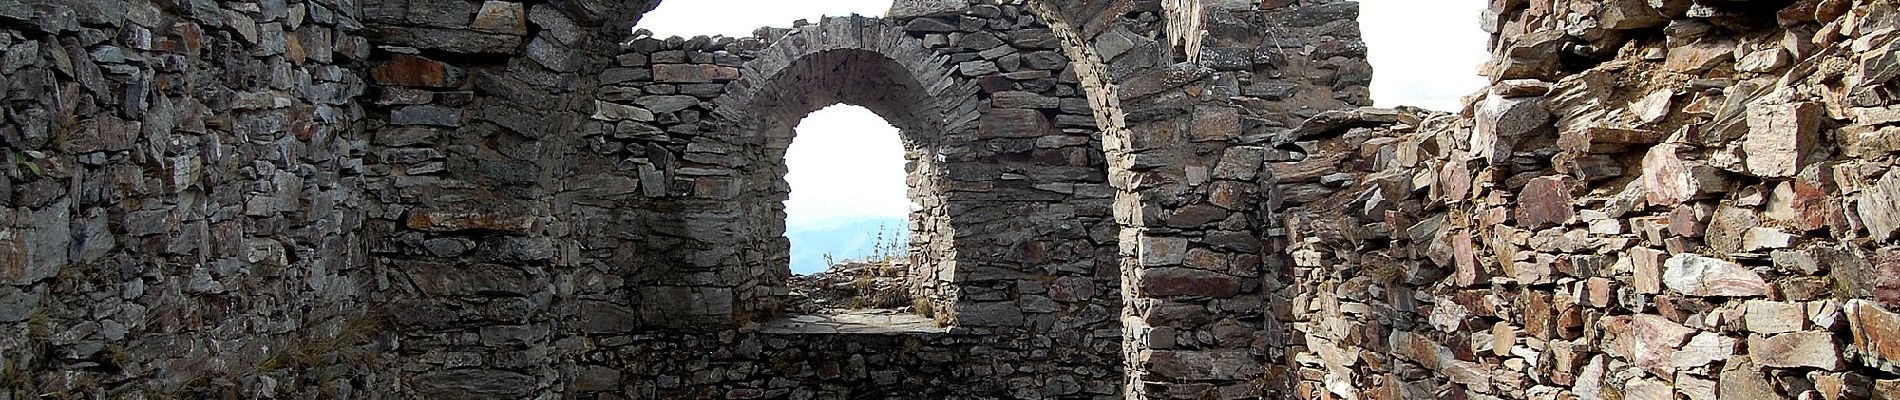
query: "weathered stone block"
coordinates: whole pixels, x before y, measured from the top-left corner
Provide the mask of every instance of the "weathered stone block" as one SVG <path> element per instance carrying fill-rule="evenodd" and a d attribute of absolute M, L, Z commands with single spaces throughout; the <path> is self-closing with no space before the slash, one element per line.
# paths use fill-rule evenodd
<path fill-rule="evenodd" d="M 461 126 L 464 113 L 463 109 L 434 105 L 417 105 L 397 108 L 391 112 L 389 119 L 390 124 L 397 125 L 427 125 L 452 127 Z"/>
<path fill-rule="evenodd" d="M 1873 301 L 1855 299 L 1846 301 L 1843 313 L 1849 323 L 1854 345 L 1861 353 L 1860 362 L 1865 366 L 1882 370 L 1891 373 L 1900 372 L 1900 314 L 1890 311 Z"/>
<path fill-rule="evenodd" d="M 525 35 L 527 31 L 527 14 L 521 3 L 495 0 L 484 1 L 470 25 L 472 29 L 479 31 L 517 35 Z"/>
<path fill-rule="evenodd" d="M 593 119 L 605 121 L 624 121 L 655 122 L 655 116 L 652 112 L 639 107 L 602 101 L 596 101 L 596 112 L 592 115 Z"/>
<path fill-rule="evenodd" d="M 24 291 L 9 285 L 0 285 L 0 323 L 12 323 L 26 320 L 40 310 L 40 301 L 41 297 L 38 293 L 31 291 Z"/>
<path fill-rule="evenodd" d="M 1689 146 L 1676 144 L 1662 144 L 1653 147 L 1645 156 L 1643 162 L 1643 173 L 1644 187 L 1648 189 L 1648 199 L 1652 205 L 1672 205 L 1723 191 L 1726 180 L 1721 176 L 1721 172 L 1705 163 L 1684 158 L 1681 154 L 1689 150 Z"/>
<path fill-rule="evenodd" d="M 1798 303 L 1757 300 L 1752 300 L 1744 303 L 1744 317 L 1745 325 L 1749 332 L 1761 334 L 1775 334 L 1799 331 L 1803 329 L 1807 320 L 1807 315 Z"/>
<path fill-rule="evenodd" d="M 1024 322 L 1024 317 L 1021 307 L 1012 302 L 977 302 L 965 301 L 954 305 L 954 320 L 956 325 L 975 327 L 1004 327 L 1021 326 Z"/>
<path fill-rule="evenodd" d="M 1882 241 L 1891 241 L 1900 236 L 1900 173 L 1888 172 L 1878 183 L 1864 192 L 1856 202 L 1856 209 L 1861 221 L 1874 239 Z"/>
<path fill-rule="evenodd" d="M 1545 107 L 1543 97 L 1506 98 L 1495 96 L 1487 98 L 1477 111 L 1475 132 L 1471 135 L 1470 146 L 1476 157 L 1485 158 L 1495 165 L 1507 162 L 1517 142 L 1522 138 L 1541 129 L 1547 129 L 1552 116 Z"/>
<path fill-rule="evenodd" d="M 1806 331 L 1768 336 L 1751 335 L 1748 341 L 1749 351 L 1755 362 L 1765 367 L 1778 368 L 1816 368 L 1826 370 L 1839 370 L 1844 367 L 1840 355 L 1841 348 L 1836 342 L 1832 333 L 1823 331 Z"/>
<path fill-rule="evenodd" d="M 1819 130 L 1822 110 L 1820 105 L 1813 103 L 1798 103 L 1785 105 L 1757 105 L 1749 107 L 1747 115 L 1748 132 L 1744 138 L 1743 149 L 1747 157 L 1745 161 L 1748 170 L 1755 175 L 1766 177 L 1791 177 L 1801 171 L 1819 139 Z"/>
<path fill-rule="evenodd" d="M 489 264 L 479 264 L 460 267 L 438 263 L 416 262 L 402 268 L 422 292 L 435 296 L 523 296 L 540 290 L 548 286 L 519 268 Z"/>
<path fill-rule="evenodd" d="M 69 262 L 69 253 L 72 241 L 71 213 L 68 209 L 70 200 L 62 200 L 34 211 L 22 209 L 15 214 L 21 219 L 12 221 L 0 216 L 0 224 L 13 223 L 0 234 L 0 264 L 0 284 L 29 285 L 58 275 Z"/>
<path fill-rule="evenodd" d="M 639 315 L 648 325 L 669 328 L 704 328 L 724 326 L 733 323 L 733 293 L 731 289 L 718 287 L 691 287 L 657 286 L 641 288 L 642 300 L 639 306 Z"/>
<path fill-rule="evenodd" d="M 902 19 L 922 17 L 933 17 L 956 16 L 961 15 L 970 8 L 970 2 L 959 0 L 895 0 L 885 15 L 889 19 Z"/>
<path fill-rule="evenodd" d="M 1139 284 L 1143 295 L 1154 297 L 1183 296 L 1201 296 L 1219 298 L 1228 298 L 1238 295 L 1241 287 L 1239 278 L 1220 273 L 1187 268 L 1147 268 L 1142 271 Z"/>
<path fill-rule="evenodd" d="M 1196 351 L 1181 350 L 1177 351 L 1155 351 L 1147 355 L 1147 359 L 1142 361 L 1149 372 L 1167 380 L 1233 380 L 1250 379 L 1259 375 L 1262 363 L 1245 350 L 1204 350 Z"/>
<path fill-rule="evenodd" d="M 1153 236 L 1143 235 L 1139 240 L 1139 251 L 1138 256 L 1141 261 L 1141 265 L 1150 267 L 1180 265 L 1185 259 L 1189 242 L 1187 238 Z"/>
<path fill-rule="evenodd" d="M 1722 260 L 1694 254 L 1677 254 L 1666 261 L 1664 266 L 1663 283 L 1669 288 L 1690 296 L 1718 296 L 1741 297 L 1765 296 L 1770 288 L 1763 278 L 1738 264 Z"/>
<path fill-rule="evenodd" d="M 1574 182 L 1569 176 L 1547 176 L 1533 179 L 1527 183 L 1519 194 L 1518 203 L 1518 221 L 1524 228 L 1533 230 L 1565 225 L 1576 215 L 1572 200 L 1571 192 Z"/>
<path fill-rule="evenodd" d="M 1598 19 L 1604 29 L 1622 30 L 1637 29 L 1658 26 L 1670 21 L 1656 9 L 1643 0 L 1609 0 L 1598 7 Z"/>
<path fill-rule="evenodd" d="M 488 231 L 508 233 L 527 233 L 535 224 L 535 217 L 527 215 L 514 215 L 438 210 L 440 211 L 418 211 L 410 213 L 406 221 L 406 226 L 412 229 L 437 232 L 478 231 Z"/>
<path fill-rule="evenodd" d="M 536 390 L 535 379 L 529 376 L 509 371 L 480 369 L 454 369 L 423 373 L 415 377 L 410 383 L 418 393 L 430 398 L 445 399 L 463 399 L 526 398 Z"/>
<path fill-rule="evenodd" d="M 1054 129 L 1050 121 L 1041 111 L 1030 109 L 1006 109 L 998 108 L 983 112 L 980 118 L 980 136 L 986 138 L 1021 138 L 1040 137 L 1053 133 Z"/>
<path fill-rule="evenodd" d="M 737 68 L 706 64 L 657 64 L 652 67 L 653 79 L 658 82 L 679 83 L 699 83 L 729 81 L 740 78 L 740 73 Z"/>

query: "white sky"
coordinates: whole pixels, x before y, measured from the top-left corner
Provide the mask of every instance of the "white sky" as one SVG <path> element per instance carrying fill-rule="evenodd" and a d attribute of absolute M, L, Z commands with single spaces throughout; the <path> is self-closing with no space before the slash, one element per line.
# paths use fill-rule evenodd
<path fill-rule="evenodd" d="M 1486 48 L 1489 35 L 1481 30 L 1479 17 L 1486 5 L 1485 0 L 1361 0 L 1361 31 L 1370 50 L 1369 59 L 1374 71 L 1372 97 L 1378 107 L 1414 106 L 1441 111 L 1456 111 L 1462 108 L 1460 97 L 1478 91 L 1489 82 L 1478 74 L 1478 66 L 1489 58 Z"/>
<path fill-rule="evenodd" d="M 855 217 L 904 217 L 909 211 L 909 201 L 906 195 L 903 149 L 898 131 L 868 110 L 857 106 L 837 105 L 814 112 L 799 123 L 794 141 L 787 152 L 788 180 L 792 190 L 786 205 L 788 227 L 818 224 L 825 221 Z"/>
<path fill-rule="evenodd" d="M 1479 16 L 1485 5 L 1485 0 L 1362 0 L 1361 26 L 1375 73 L 1372 95 L 1378 107 L 1409 105 L 1444 111 L 1457 111 L 1460 97 L 1483 88 L 1487 81 L 1477 75 L 1477 66 L 1486 59 L 1487 35 L 1479 29 Z M 902 149 L 896 130 L 867 110 L 857 107 L 832 107 L 816 112 L 802 122 L 787 157 L 792 194 L 787 202 L 788 226 L 798 226 L 852 217 L 902 217 L 910 207 L 905 195 Z M 720 35 L 742 37 L 763 26 L 789 27 L 797 19 L 816 21 L 822 15 L 850 15 L 881 16 L 890 6 L 890 0 L 666 0 L 638 25 L 660 36 Z"/>

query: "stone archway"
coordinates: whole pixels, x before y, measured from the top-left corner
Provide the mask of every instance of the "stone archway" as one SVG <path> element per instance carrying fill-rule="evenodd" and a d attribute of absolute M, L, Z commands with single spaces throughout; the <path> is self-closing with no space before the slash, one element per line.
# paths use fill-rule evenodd
<path fill-rule="evenodd" d="M 792 129 L 804 115 L 833 104 L 846 104 L 866 107 L 899 129 L 904 143 L 912 201 L 920 207 L 909 217 L 912 227 L 910 280 L 912 296 L 922 309 L 943 310 L 942 321 L 987 322 L 958 320 L 955 283 L 956 229 L 949 216 L 950 203 L 959 200 L 941 186 L 940 179 L 948 169 L 942 146 L 944 137 L 977 129 L 977 87 L 956 75 L 947 58 L 926 50 L 918 39 L 905 35 L 901 29 L 869 18 L 829 18 L 811 28 L 795 30 L 762 51 L 740 71 L 742 78 L 729 85 L 727 94 L 714 101 L 711 136 L 736 146 L 752 162 L 738 172 L 745 189 L 737 200 L 743 208 L 738 231 L 750 248 L 763 249 L 770 263 L 757 275 L 761 286 L 778 287 L 784 284 L 789 247 L 783 236 L 785 232 L 783 202 L 787 197 L 785 154 L 796 133 Z"/>

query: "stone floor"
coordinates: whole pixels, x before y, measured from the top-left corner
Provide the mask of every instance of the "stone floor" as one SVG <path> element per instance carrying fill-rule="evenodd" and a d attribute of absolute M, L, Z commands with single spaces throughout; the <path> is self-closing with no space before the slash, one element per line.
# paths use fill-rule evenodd
<path fill-rule="evenodd" d="M 760 329 L 763 333 L 792 334 L 879 334 L 918 333 L 946 333 L 947 329 L 939 326 L 933 319 L 919 315 L 892 310 L 852 310 L 834 314 L 800 315 L 791 316 L 764 324 Z"/>

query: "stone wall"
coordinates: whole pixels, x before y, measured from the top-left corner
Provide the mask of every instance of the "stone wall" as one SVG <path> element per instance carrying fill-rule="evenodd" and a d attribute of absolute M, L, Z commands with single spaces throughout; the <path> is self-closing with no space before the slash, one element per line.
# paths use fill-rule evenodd
<path fill-rule="evenodd" d="M 1684 1 L 1496 1 L 1486 15 L 1495 57 L 1483 70 L 1494 82 L 1457 115 L 1374 108 L 1321 114 L 1280 139 L 1299 156 L 1268 165 L 1277 195 L 1269 201 L 1274 223 L 1293 265 L 1296 367 L 1300 398 L 1710 399 L 1755 398 L 1886 399 L 1900 392 L 1894 327 L 1897 319 L 1894 198 L 1895 100 L 1896 3 L 1889 1 Z"/>
<path fill-rule="evenodd" d="M 304 354 L 362 354 L 338 340 L 355 335 L 367 300 L 377 289 L 363 233 L 366 115 L 359 104 L 368 84 L 360 72 L 371 55 L 359 7 L 348 1 L 179 2 L 13 0 L 0 4 L 0 176 L 0 341 L 0 398 L 26 398 L 43 393 L 70 397 L 255 396 L 284 390 L 341 397 L 388 381 L 387 371 L 364 368 L 343 379 L 290 372 L 287 366 Z"/>
<path fill-rule="evenodd" d="M 1119 225 L 1128 398 L 1234 399 L 1284 396 L 1295 378 L 1282 361 L 1289 357 L 1290 267 L 1281 259 L 1261 206 L 1273 188 L 1261 164 L 1291 156 L 1270 140 L 1307 118 L 1329 110 L 1367 105 L 1371 74 L 1356 22 L 1358 4 L 1345 1 L 1051 1 L 1030 3 L 1052 26 L 1072 59 L 1104 136 Z"/>

